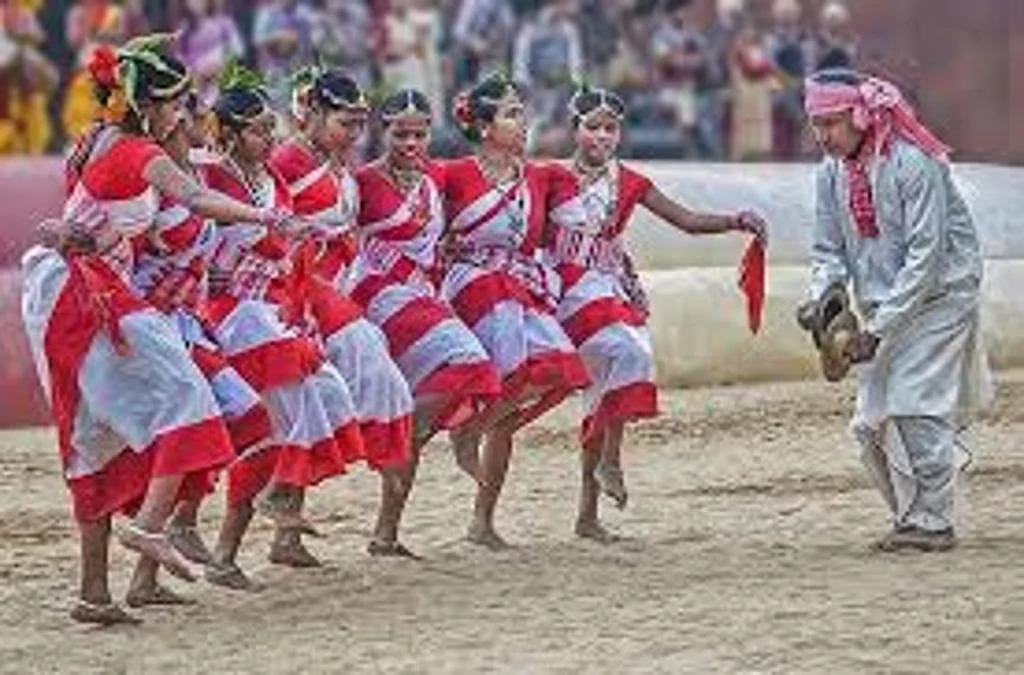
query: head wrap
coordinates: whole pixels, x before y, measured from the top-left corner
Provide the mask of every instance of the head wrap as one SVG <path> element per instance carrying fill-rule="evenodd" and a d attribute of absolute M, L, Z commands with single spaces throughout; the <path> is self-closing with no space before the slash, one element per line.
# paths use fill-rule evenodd
<path fill-rule="evenodd" d="M 882 79 L 844 70 L 822 71 L 811 76 L 805 81 L 805 109 L 809 117 L 813 117 L 851 110 L 853 124 L 859 130 L 872 133 L 876 151 L 887 151 L 893 137 L 899 137 L 916 146 L 929 155 L 942 160 L 947 160 L 950 149 L 919 121 L 913 109 L 895 85 Z"/>
<path fill-rule="evenodd" d="M 846 70 L 826 70 L 813 75 L 805 81 L 805 108 L 809 118 L 850 110 L 854 127 L 866 135 L 860 151 L 856 157 L 842 158 L 849 186 L 849 198 L 848 207 L 859 234 L 870 239 L 879 235 L 879 230 L 871 183 L 865 162 L 876 155 L 888 153 L 894 138 L 900 138 L 940 161 L 948 161 L 949 148 L 918 120 L 914 111 L 895 85 L 884 80 Z"/>

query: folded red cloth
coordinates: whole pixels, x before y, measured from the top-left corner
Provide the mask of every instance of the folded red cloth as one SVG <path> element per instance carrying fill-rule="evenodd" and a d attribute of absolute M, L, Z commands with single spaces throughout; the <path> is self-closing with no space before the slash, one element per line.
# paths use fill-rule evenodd
<path fill-rule="evenodd" d="M 738 284 L 746 299 L 749 328 L 752 334 L 757 334 L 761 328 L 765 298 L 766 259 L 764 246 L 759 239 L 753 238 L 745 251 L 740 264 Z"/>

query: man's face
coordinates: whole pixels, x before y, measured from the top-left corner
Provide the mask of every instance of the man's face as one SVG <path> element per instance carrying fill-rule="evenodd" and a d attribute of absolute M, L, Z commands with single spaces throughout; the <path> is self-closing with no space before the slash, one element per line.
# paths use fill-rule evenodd
<path fill-rule="evenodd" d="M 863 133 L 853 125 L 851 110 L 823 114 L 812 117 L 810 122 L 815 138 L 825 153 L 835 157 L 848 157 L 853 155 L 859 147 Z"/>

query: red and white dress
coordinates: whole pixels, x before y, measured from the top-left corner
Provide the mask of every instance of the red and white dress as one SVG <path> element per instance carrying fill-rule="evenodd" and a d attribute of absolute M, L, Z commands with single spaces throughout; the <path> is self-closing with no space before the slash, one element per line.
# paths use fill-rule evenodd
<path fill-rule="evenodd" d="M 624 422 L 658 415 L 658 406 L 652 343 L 646 325 L 647 305 L 625 246 L 625 230 L 634 209 L 651 187 L 649 179 L 615 162 L 604 175 L 582 189 L 581 196 L 591 225 L 583 231 L 563 227 L 554 234 L 549 251 L 562 277 L 563 293 L 558 309 L 558 317 L 586 364 L 592 383 L 584 392 L 585 415 L 581 431 L 581 442 L 589 449 L 611 422 Z"/>
<path fill-rule="evenodd" d="M 214 471 L 234 460 L 232 444 L 212 391 L 171 322 L 133 293 L 128 284 L 134 258 L 130 239 L 151 226 L 158 208 L 158 195 L 144 178 L 145 167 L 164 153 L 154 142 L 107 129 L 99 133 L 90 159 L 79 175 L 68 176 L 71 194 L 64 209 L 64 222 L 76 222 L 93 233 L 103 253 L 64 256 L 50 248 L 34 247 L 24 254 L 22 312 L 35 364 L 51 404 L 58 430 L 63 470 L 72 496 L 75 518 L 91 522 L 139 506 L 152 477 L 186 474 L 181 497 L 197 496 L 209 490 Z"/>
<path fill-rule="evenodd" d="M 207 378 L 229 429 L 236 451 L 240 452 L 270 437 L 272 427 L 269 413 L 256 390 L 230 365 L 213 339 L 204 315 L 208 288 L 207 272 L 218 241 L 216 225 L 192 213 L 184 206 L 168 196 L 162 196 L 153 227 L 136 239 L 136 253 L 132 280 L 134 288 L 154 307 L 165 313 L 172 321 L 191 352 L 195 362 Z"/>
<path fill-rule="evenodd" d="M 359 305 L 343 293 L 355 252 L 355 220 L 359 202 L 358 185 L 348 172 L 338 173 L 330 164 L 320 160 L 306 147 L 296 140 L 276 148 L 271 161 L 285 181 L 296 212 L 312 223 L 312 230 L 304 241 L 294 248 L 292 257 L 297 271 L 291 295 L 300 299 L 311 318 L 323 343 L 326 356 L 345 378 L 354 399 L 364 441 L 366 462 L 373 468 L 402 465 L 407 461 L 411 445 L 413 400 L 408 384 L 389 354 L 387 339 L 379 328 L 365 318 Z"/>
<path fill-rule="evenodd" d="M 344 472 L 348 459 L 362 454 L 362 444 L 352 399 L 344 380 L 322 354 L 315 341 L 281 319 L 290 312 L 286 298 L 274 289 L 289 274 L 288 243 L 280 234 L 263 225 L 248 223 L 219 223 L 219 239 L 211 264 L 211 273 L 232 279 L 227 285 L 211 284 L 208 312 L 216 341 L 231 364 L 261 395 L 272 416 L 273 433 L 270 443 L 247 451 L 232 468 L 229 477 L 229 501 L 235 503 L 252 497 L 270 482 L 305 487 Z M 201 165 L 206 184 L 213 189 L 255 206 L 287 208 L 290 203 L 282 181 L 272 170 L 264 184 L 250 188 L 227 160 Z"/>
<path fill-rule="evenodd" d="M 527 422 L 534 411 L 541 411 L 589 384 L 585 366 L 555 316 L 560 289 L 557 273 L 540 259 L 540 246 L 550 223 L 581 224 L 585 219 L 573 175 L 557 165 L 526 164 L 521 177 L 497 187 L 488 183 L 474 157 L 445 164 L 444 196 L 448 222 L 447 245 L 452 252 L 440 291 L 482 344 L 502 377 L 503 399 L 515 399 L 529 387 L 543 391 L 542 398 L 519 416 Z"/>
<path fill-rule="evenodd" d="M 355 173 L 361 199 L 358 217 L 360 249 L 352 265 L 348 281 L 351 297 L 365 309 L 368 318 L 385 332 L 392 355 L 409 384 L 416 399 L 429 399 L 442 402 L 436 429 L 454 429 L 495 400 L 501 395 L 500 377 L 480 342 L 438 295 L 432 280 L 438 264 L 438 247 L 445 227 L 443 206 L 435 172 L 423 174 L 417 186 L 405 195 L 377 166 L 367 166 Z"/>

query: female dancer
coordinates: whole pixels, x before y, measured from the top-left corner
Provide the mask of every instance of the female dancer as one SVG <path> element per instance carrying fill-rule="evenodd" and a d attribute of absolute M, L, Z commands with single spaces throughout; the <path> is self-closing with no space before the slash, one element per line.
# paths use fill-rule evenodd
<path fill-rule="evenodd" d="M 625 423 L 658 414 L 651 339 L 646 327 L 647 303 L 625 247 L 625 230 L 635 206 L 642 205 L 678 230 L 696 235 L 746 231 L 764 240 L 767 232 L 762 218 L 750 212 L 724 216 L 692 212 L 665 195 L 644 176 L 619 163 L 615 157 L 625 109 L 621 99 L 609 91 L 581 89 L 570 102 L 577 147 L 571 168 L 580 181 L 583 201 L 591 224 L 590 232 L 559 230 L 550 242 L 549 251 L 564 283 L 557 315 L 585 361 L 592 383 L 584 392 L 585 414 L 581 430 L 582 489 L 575 532 L 580 536 L 607 542 L 609 535 L 598 520 L 598 497 L 602 488 L 623 509 L 628 497 L 619 460 Z"/>
<path fill-rule="evenodd" d="M 425 95 L 405 89 L 385 99 L 378 113 L 384 128 L 385 156 L 355 173 L 360 199 L 358 226 L 361 245 L 348 279 L 353 298 L 366 309 L 367 317 L 385 332 L 392 355 L 413 391 L 416 407 L 412 458 L 401 474 L 401 484 L 384 481 L 381 507 L 369 553 L 381 555 L 412 555 L 397 539 L 399 521 L 416 472 L 420 450 L 439 429 L 454 429 L 474 424 L 502 392 L 499 376 L 479 341 L 438 295 L 432 280 L 438 267 L 437 253 L 445 225 L 438 172 L 429 165 L 427 155 L 432 115 Z"/>
<path fill-rule="evenodd" d="M 163 196 L 152 227 L 137 238 L 135 266 L 132 277 L 133 286 L 150 304 L 170 317 L 192 354 L 194 361 L 209 381 L 230 433 L 236 454 L 240 454 L 271 437 L 272 429 L 270 414 L 259 395 L 227 361 L 206 325 L 206 306 L 208 286 L 208 269 L 218 241 L 218 234 L 214 223 L 193 213 L 171 197 Z M 197 178 L 197 172 L 190 158 L 191 152 L 208 149 L 205 116 L 212 111 L 202 109 L 199 97 L 192 93 L 187 96 L 179 124 L 161 145 L 182 170 Z M 196 527 L 201 498 L 179 503 L 167 526 L 168 536 L 176 548 L 189 560 L 206 565 L 213 564 L 213 557 L 197 531 Z M 162 592 L 152 581 L 141 584 Z"/>
<path fill-rule="evenodd" d="M 233 562 L 252 513 L 252 498 L 269 486 L 274 498 L 263 502 L 279 525 L 270 553 L 271 562 L 299 567 L 316 566 L 319 562 L 303 545 L 297 533 L 309 527 L 301 517 L 303 489 L 345 471 L 346 458 L 362 454 L 362 444 L 352 399 L 344 380 L 329 362 L 324 360 L 314 337 L 301 334 L 294 301 L 285 288 L 292 272 L 288 253 L 295 231 L 268 230 L 241 219 L 221 220 L 218 226 L 220 240 L 211 267 L 219 282 L 212 283 L 209 310 L 216 339 L 234 367 L 259 391 L 273 418 L 274 436 L 271 444 L 242 456 L 229 473 L 229 500 L 233 516 L 226 519 L 217 548 L 218 562 L 227 582 L 248 585 Z M 202 167 L 205 182 L 213 189 L 245 202 L 281 209 L 290 208 L 291 202 L 285 183 L 269 165 L 275 119 L 257 79 L 236 67 L 227 78 L 215 108 L 223 157 Z"/>
<path fill-rule="evenodd" d="M 276 227 L 283 220 L 276 210 L 253 208 L 209 191 L 180 169 L 157 145 L 178 123 L 179 99 L 190 82 L 185 68 L 168 53 L 165 39 L 139 38 L 118 50 L 98 49 L 90 66 L 104 118 L 86 135 L 68 160 L 67 173 L 70 194 L 61 222 L 44 227 L 47 246 L 35 246 L 24 257 L 23 316 L 38 371 L 50 399 L 58 428 L 62 462 L 81 536 L 81 588 L 71 615 L 77 621 L 106 624 L 138 621 L 111 601 L 108 583 L 108 544 L 113 513 L 136 509 L 132 521 L 119 532 L 120 543 L 191 581 L 195 574 L 165 537 L 163 528 L 177 498 L 205 491 L 212 471 L 234 459 L 231 442 L 211 390 L 171 323 L 128 288 L 133 261 L 131 238 L 152 226 L 160 194 L 171 196 L 205 217 L 246 220 Z"/>
<path fill-rule="evenodd" d="M 524 107 L 514 83 L 498 74 L 485 79 L 457 101 L 455 115 L 463 131 L 477 149 L 475 156 L 446 164 L 444 191 L 448 222 L 445 246 L 450 258 L 440 290 L 462 320 L 479 339 L 502 377 L 502 401 L 495 407 L 482 458 L 474 519 L 468 535 L 472 541 L 495 549 L 508 546 L 494 529 L 494 511 L 506 473 L 515 431 L 589 383 L 584 364 L 555 317 L 558 290 L 556 274 L 539 260 L 539 252 L 550 225 L 582 228 L 585 218 L 574 177 L 562 167 L 527 162 L 523 157 L 526 133 Z M 463 463 L 472 461 L 480 435 L 480 425 L 452 437 Z"/>
<path fill-rule="evenodd" d="M 365 460 L 374 469 L 402 467 L 409 459 L 412 401 L 407 383 L 388 353 L 386 339 L 378 328 L 362 317 L 361 308 L 343 293 L 350 265 L 356 253 L 355 219 L 359 203 L 358 188 L 347 166 L 348 156 L 365 126 L 367 110 L 364 96 L 355 81 L 336 70 L 315 74 L 302 103 L 292 109 L 301 130 L 295 138 L 275 149 L 270 163 L 282 177 L 293 200 L 294 210 L 311 225 L 302 242 L 293 243 L 292 259 L 295 268 L 289 293 L 322 341 L 326 355 L 346 380 L 354 400 L 364 442 Z"/>

